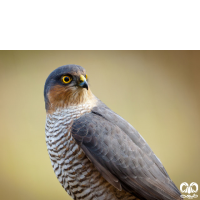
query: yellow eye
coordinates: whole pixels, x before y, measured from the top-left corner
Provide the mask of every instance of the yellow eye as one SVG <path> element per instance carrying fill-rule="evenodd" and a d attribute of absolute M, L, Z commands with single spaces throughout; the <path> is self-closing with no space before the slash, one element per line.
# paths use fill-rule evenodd
<path fill-rule="evenodd" d="M 85 76 L 86 80 L 88 79 L 87 73 Z"/>
<path fill-rule="evenodd" d="M 70 83 L 72 80 L 73 79 L 69 76 L 63 76 L 62 78 L 62 82 L 66 84 Z"/>

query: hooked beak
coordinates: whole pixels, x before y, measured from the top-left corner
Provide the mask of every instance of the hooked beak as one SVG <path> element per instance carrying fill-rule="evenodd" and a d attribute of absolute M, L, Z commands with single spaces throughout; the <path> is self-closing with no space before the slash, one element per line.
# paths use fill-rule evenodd
<path fill-rule="evenodd" d="M 79 86 L 83 87 L 81 88 L 86 88 L 88 91 L 88 84 L 85 77 L 82 75 L 80 77 L 80 81 Z"/>

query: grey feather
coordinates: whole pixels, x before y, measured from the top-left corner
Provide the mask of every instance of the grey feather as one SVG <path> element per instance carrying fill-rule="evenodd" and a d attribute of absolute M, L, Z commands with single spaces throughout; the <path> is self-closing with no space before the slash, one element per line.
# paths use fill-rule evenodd
<path fill-rule="evenodd" d="M 74 138 L 94 165 L 108 182 L 118 189 L 122 189 L 133 194 L 141 199 L 150 199 L 155 200 L 159 199 L 166 200 L 181 199 L 179 191 L 171 180 L 162 164 L 152 151 L 146 142 L 136 130 L 127 122 L 99 101 L 98 105 L 92 109 L 91 113 L 82 116 L 74 121 L 71 131 Z"/>

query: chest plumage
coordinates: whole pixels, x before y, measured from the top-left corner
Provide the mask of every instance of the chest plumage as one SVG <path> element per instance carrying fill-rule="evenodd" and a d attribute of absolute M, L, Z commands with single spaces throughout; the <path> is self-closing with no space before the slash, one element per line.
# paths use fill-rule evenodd
<path fill-rule="evenodd" d="M 120 192 L 105 180 L 94 166 L 86 156 L 83 151 L 75 141 L 72 136 L 71 132 L 71 128 L 74 120 L 91 111 L 89 105 L 85 104 L 86 105 L 81 105 L 72 107 L 54 112 L 53 114 L 47 115 L 45 133 L 46 131 L 46 142 L 48 151 L 53 169 L 59 181 L 63 187 L 67 192 L 73 199 L 98 199 L 135 199 L 135 197 L 125 192 Z"/>

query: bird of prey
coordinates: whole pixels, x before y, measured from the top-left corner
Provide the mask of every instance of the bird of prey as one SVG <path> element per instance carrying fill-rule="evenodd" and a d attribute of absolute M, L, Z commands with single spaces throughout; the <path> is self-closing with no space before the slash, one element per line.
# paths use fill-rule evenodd
<path fill-rule="evenodd" d="M 57 177 L 62 186 L 71 197 L 76 200 L 82 199 L 89 200 L 176 200 L 181 199 L 181 194 L 170 178 L 162 164 L 146 142 L 136 129 L 125 120 L 110 109 L 93 94 L 88 84 L 88 78 L 85 69 L 77 65 L 65 65 L 54 70 L 47 78 L 44 89 L 44 95 L 46 111 L 46 143 L 52 166 Z"/>

